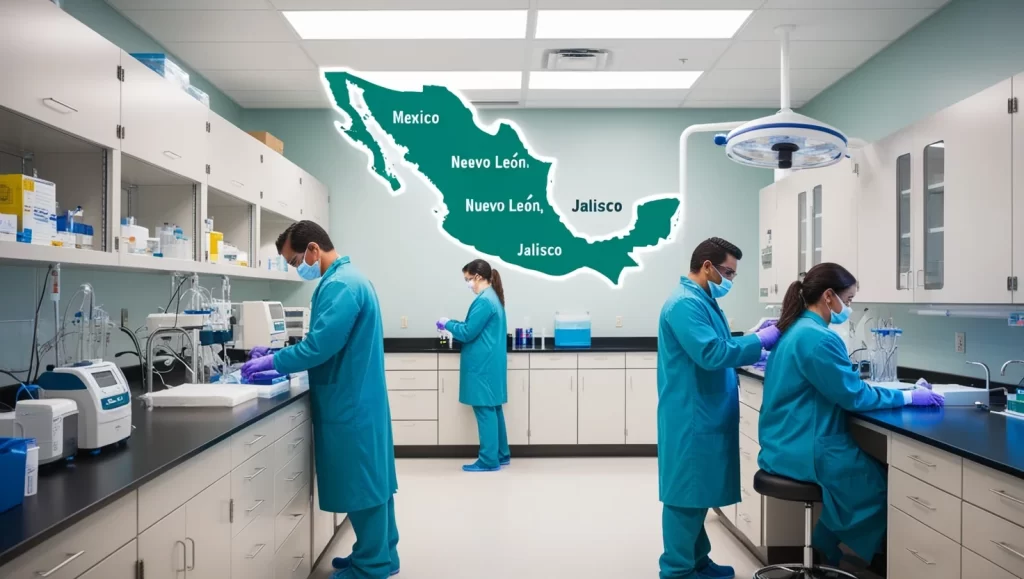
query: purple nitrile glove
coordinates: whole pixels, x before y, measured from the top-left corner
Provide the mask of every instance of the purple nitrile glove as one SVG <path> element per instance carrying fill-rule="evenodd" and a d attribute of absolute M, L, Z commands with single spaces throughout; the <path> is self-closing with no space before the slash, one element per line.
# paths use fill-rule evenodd
<path fill-rule="evenodd" d="M 758 327 L 755 331 L 759 331 L 767 327 L 775 326 L 779 320 L 776 319 L 768 319 L 763 322 Z"/>
<path fill-rule="evenodd" d="M 927 389 L 920 388 L 912 391 L 911 406 L 934 406 L 939 407 L 944 406 L 944 396 L 940 394 Z"/>
<path fill-rule="evenodd" d="M 256 372 L 249 376 L 248 380 L 251 384 L 260 380 L 265 380 L 269 381 L 279 377 L 284 376 L 273 369 Z"/>
<path fill-rule="evenodd" d="M 446 323 L 451 319 L 445 317 L 439 318 L 436 323 L 436 327 L 438 331 L 442 331 L 446 330 Z"/>
<path fill-rule="evenodd" d="M 781 336 L 781 333 L 776 326 L 771 325 L 757 331 L 755 334 L 761 342 L 763 349 L 769 351 L 773 349 Z"/>
<path fill-rule="evenodd" d="M 924 378 L 920 378 L 915 384 L 915 386 L 929 390 L 933 389 L 931 384 L 926 380 Z"/>
<path fill-rule="evenodd" d="M 251 359 L 243 365 L 241 370 L 242 376 L 248 381 L 253 374 L 260 372 L 274 369 L 273 360 L 273 355 L 268 355 L 259 358 Z"/>
<path fill-rule="evenodd" d="M 271 353 L 270 348 L 265 346 L 257 346 L 250 351 L 249 359 L 250 360 L 267 356 Z"/>

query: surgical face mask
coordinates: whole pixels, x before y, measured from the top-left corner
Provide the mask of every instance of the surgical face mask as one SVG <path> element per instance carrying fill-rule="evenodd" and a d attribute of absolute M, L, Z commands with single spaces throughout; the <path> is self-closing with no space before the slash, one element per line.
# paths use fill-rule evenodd
<path fill-rule="evenodd" d="M 840 299 L 840 303 L 843 307 L 841 311 L 837 313 L 832 310 L 831 315 L 830 324 L 841 324 L 847 321 L 850 317 L 852 313 L 852 308 L 842 303 Z"/>
<path fill-rule="evenodd" d="M 721 283 L 716 283 L 708 279 L 710 293 L 713 298 L 719 299 L 728 294 L 731 289 L 733 282 L 725 278 L 717 268 L 714 269 L 718 272 L 721 278 Z"/>
<path fill-rule="evenodd" d="M 299 276 L 306 281 L 312 281 L 321 277 L 320 260 L 318 260 L 311 265 L 306 263 L 305 256 L 306 258 L 306 251 L 304 253 L 302 261 L 296 269 Z"/>
<path fill-rule="evenodd" d="M 474 279 L 470 278 L 472 279 L 465 280 L 466 285 L 471 292 L 476 293 L 475 283 Z"/>

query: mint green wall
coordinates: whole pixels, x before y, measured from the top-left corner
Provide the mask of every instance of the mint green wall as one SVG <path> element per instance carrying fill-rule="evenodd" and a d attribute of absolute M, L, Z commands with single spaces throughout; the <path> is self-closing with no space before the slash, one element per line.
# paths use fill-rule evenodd
<path fill-rule="evenodd" d="M 849 135 L 874 141 L 1024 70 L 1024 2 L 1017 0 L 955 0 L 803 107 L 800 112 L 838 127 Z M 905 330 L 899 356 L 901 366 L 923 368 L 982 377 L 982 370 L 965 365 L 966 360 L 982 361 L 991 366 L 995 380 L 1018 382 L 1024 375 L 1024 369 L 1018 365 L 1012 366 L 1003 379 L 998 377 L 999 366 L 1007 359 L 1024 357 L 1024 328 L 1008 328 L 1004 320 L 923 317 L 911 314 L 912 307 L 871 305 L 872 310 L 892 316 Z M 966 354 L 954 353 L 954 334 L 959 331 L 966 332 Z"/>
<path fill-rule="evenodd" d="M 128 20 L 102 0 L 62 0 L 64 10 L 127 52 L 168 52 L 159 43 Z M 236 125 L 240 125 L 243 109 L 203 77 L 187 67 L 181 59 L 174 58 L 175 62 L 184 68 L 190 75 L 191 84 L 208 94 L 210 98 L 211 109 L 219 115 Z"/>
<path fill-rule="evenodd" d="M 439 316 L 463 317 L 472 298 L 462 282 L 461 267 L 477 256 L 442 237 L 433 214 L 435 197 L 422 183 L 406 174 L 407 191 L 397 198 L 370 175 L 364 154 L 348 144 L 333 127 L 333 110 L 246 110 L 243 129 L 266 130 L 285 141 L 285 156 L 322 180 L 331 191 L 331 234 L 338 248 L 372 279 L 380 296 L 386 337 L 435 336 L 433 323 Z M 659 308 L 687 269 L 691 251 L 700 240 L 715 235 L 731 239 L 747 252 L 735 289 L 722 303 L 737 328 L 748 329 L 763 311 L 757 302 L 757 192 L 772 180 L 771 172 L 740 167 L 726 158 L 722 149 L 713 145 L 710 133 L 691 138 L 689 198 L 684 201 L 685 215 L 677 241 L 658 252 L 641 256 L 645 270 L 628 276 L 622 289 L 612 289 L 595 276 L 585 275 L 568 280 L 543 280 L 510 270 L 502 271 L 507 297 L 509 326 L 524 326 L 526 317 L 537 332 L 546 326 L 550 335 L 554 311 L 590 311 L 596 336 L 656 336 Z M 482 110 L 485 123 L 501 117 L 517 121 L 536 151 L 558 158 L 554 197 L 561 208 L 572 207 L 577 197 L 621 200 L 626 207 L 644 194 L 678 192 L 678 139 L 689 124 L 756 118 L 767 111 L 735 110 L 541 110 Z M 572 223 L 589 233 L 607 233 L 628 224 L 629 214 L 600 216 L 568 215 Z M 283 302 L 308 300 L 312 286 L 275 286 Z M 400 329 L 400 317 L 408 316 L 409 330 Z M 624 316 L 624 328 L 614 327 L 617 315 Z"/>

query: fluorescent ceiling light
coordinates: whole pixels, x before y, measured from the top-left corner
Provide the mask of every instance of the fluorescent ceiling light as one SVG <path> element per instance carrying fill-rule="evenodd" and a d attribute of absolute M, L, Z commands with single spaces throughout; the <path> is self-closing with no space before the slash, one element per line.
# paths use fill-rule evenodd
<path fill-rule="evenodd" d="M 537 20 L 536 39 L 701 39 L 732 38 L 753 11 L 747 10 L 539 10 Z"/>
<path fill-rule="evenodd" d="M 526 37 L 527 10 L 333 10 L 329 11 L 283 11 L 284 15 L 302 39 L 309 40 L 332 39 L 336 40 L 465 39 L 521 39 Z"/>
<path fill-rule="evenodd" d="M 436 85 L 459 90 L 485 90 L 520 89 L 522 85 L 522 71 L 369 71 L 353 73 L 358 77 L 393 90 L 419 90 L 426 85 Z"/>
<path fill-rule="evenodd" d="M 701 75 L 702 71 L 572 71 L 535 71 L 530 73 L 529 89 L 542 90 L 661 90 L 688 89 Z"/>

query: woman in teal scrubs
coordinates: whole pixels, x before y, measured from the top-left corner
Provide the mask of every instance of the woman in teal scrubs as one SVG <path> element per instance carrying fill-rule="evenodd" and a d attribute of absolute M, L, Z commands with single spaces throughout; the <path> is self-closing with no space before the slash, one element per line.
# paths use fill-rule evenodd
<path fill-rule="evenodd" d="M 760 453 L 757 464 L 766 472 L 819 485 L 823 492 L 823 512 L 814 530 L 813 543 L 833 566 L 841 559 L 840 543 L 844 543 L 865 560 L 870 561 L 880 548 L 886 529 L 886 481 L 881 465 L 862 451 L 850 435 L 847 425 L 848 412 L 912 406 L 942 406 L 942 396 L 925 389 L 902 391 L 871 386 L 862 381 L 850 362 L 843 340 L 827 326 L 845 322 L 852 311 L 850 305 L 857 291 L 857 280 L 842 265 L 823 263 L 813 267 L 802 281 L 793 282 L 786 293 L 777 327 L 783 333 L 767 364 L 759 426 Z"/>
<path fill-rule="evenodd" d="M 477 420 L 480 447 L 477 461 L 462 468 L 468 472 L 480 472 L 495 471 L 510 463 L 510 453 L 502 405 L 507 403 L 507 330 L 504 295 L 500 274 L 485 261 L 479 259 L 471 262 L 463 268 L 465 283 L 476 296 L 464 322 L 441 318 L 437 323 L 438 329 L 448 330 L 457 341 L 462 342 L 460 360 L 460 403 L 472 406 Z"/>

